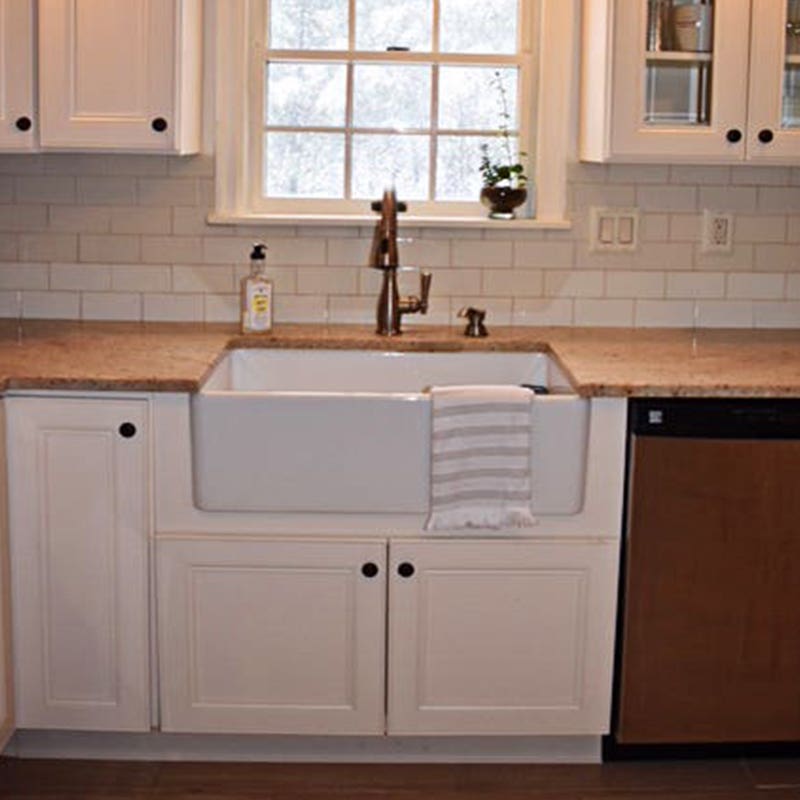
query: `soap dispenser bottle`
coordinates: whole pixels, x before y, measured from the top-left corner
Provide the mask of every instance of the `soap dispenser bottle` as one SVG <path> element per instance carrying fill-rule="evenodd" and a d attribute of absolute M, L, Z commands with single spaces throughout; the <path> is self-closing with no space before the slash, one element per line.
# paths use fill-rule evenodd
<path fill-rule="evenodd" d="M 272 327 L 273 289 L 272 281 L 267 278 L 265 274 L 267 246 L 263 243 L 255 243 L 250 256 L 250 274 L 241 279 L 241 328 L 243 333 L 271 331 Z"/>

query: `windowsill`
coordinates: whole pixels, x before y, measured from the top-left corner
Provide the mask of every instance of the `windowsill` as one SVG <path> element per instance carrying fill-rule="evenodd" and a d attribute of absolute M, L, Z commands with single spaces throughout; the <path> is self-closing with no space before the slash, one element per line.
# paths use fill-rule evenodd
<path fill-rule="evenodd" d="M 309 226 L 325 226 L 358 227 L 373 226 L 378 218 L 376 214 L 366 215 L 340 214 L 221 214 L 212 212 L 206 217 L 209 225 L 241 225 L 264 226 L 276 225 L 304 227 Z M 454 229 L 452 228 L 506 230 L 545 230 L 549 229 L 566 230 L 572 228 L 572 221 L 567 219 L 539 219 L 521 218 L 510 220 L 497 220 L 482 216 L 476 217 L 454 216 L 447 217 L 419 216 L 408 216 L 402 213 L 398 218 L 399 224 L 403 227 Z"/>

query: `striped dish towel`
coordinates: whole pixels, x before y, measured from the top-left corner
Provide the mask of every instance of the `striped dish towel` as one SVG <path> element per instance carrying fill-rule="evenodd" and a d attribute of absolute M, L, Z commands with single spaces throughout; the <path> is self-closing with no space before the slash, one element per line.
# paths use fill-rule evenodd
<path fill-rule="evenodd" d="M 536 524 L 530 509 L 531 495 L 530 456 L 531 436 L 531 406 L 533 394 L 529 389 L 515 386 L 448 386 L 431 388 L 432 409 L 431 488 L 430 514 L 425 526 L 426 530 L 477 528 L 525 527 Z"/>

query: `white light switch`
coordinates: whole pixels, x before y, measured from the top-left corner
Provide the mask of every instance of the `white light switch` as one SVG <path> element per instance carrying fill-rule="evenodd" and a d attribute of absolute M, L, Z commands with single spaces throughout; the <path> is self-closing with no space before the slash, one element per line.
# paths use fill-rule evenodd
<path fill-rule="evenodd" d="M 639 213 L 637 208 L 605 208 L 591 207 L 590 212 L 590 229 L 591 233 L 590 250 L 595 252 L 618 251 L 635 251 L 638 246 L 638 235 Z"/>

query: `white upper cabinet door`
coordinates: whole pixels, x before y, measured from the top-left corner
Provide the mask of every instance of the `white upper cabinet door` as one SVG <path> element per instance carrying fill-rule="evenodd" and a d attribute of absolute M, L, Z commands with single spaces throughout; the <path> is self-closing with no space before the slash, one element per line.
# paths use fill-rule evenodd
<path fill-rule="evenodd" d="M 747 141 L 748 159 L 761 162 L 799 163 L 800 155 L 800 4 L 791 0 L 753 0 L 750 61 L 749 126 Z"/>
<path fill-rule="evenodd" d="M 750 13 L 750 0 L 719 0 L 707 4 L 694 3 L 682 4 L 643 0 L 584 0 L 582 59 L 580 158 L 591 161 L 731 163 L 746 157 Z M 764 0 L 777 5 L 784 0 Z"/>
<path fill-rule="evenodd" d="M 35 145 L 34 68 L 34 0 L 0 0 L 0 151 L 33 150 Z"/>
<path fill-rule="evenodd" d="M 9 504 L 12 573 L 12 604 L 17 727 L 46 728 L 86 730 L 146 731 L 150 728 L 149 657 L 147 401 L 110 400 L 14 397 L 5 399 L 8 427 Z"/>
<path fill-rule="evenodd" d="M 390 579 L 388 730 L 389 734 L 600 734 L 609 730 L 617 565 L 617 542 L 563 543 L 500 540 L 479 542 L 428 540 L 390 543 Z"/>
<path fill-rule="evenodd" d="M 14 716 L 12 670 L 10 595 L 10 575 L 8 546 L 7 513 L 5 426 L 5 408 L 0 400 L 0 754 L 14 732 Z"/>
<path fill-rule="evenodd" d="M 201 80 L 200 71 L 201 25 L 201 0 L 39 0 L 39 94 L 41 121 L 40 141 L 43 148 L 62 149 L 101 149 L 187 153 L 197 151 L 199 145 Z"/>
<path fill-rule="evenodd" d="M 353 734 L 383 734 L 385 717 L 384 702 L 386 542 L 352 541 L 245 540 L 230 536 L 224 540 L 163 540 L 158 543 L 157 571 L 160 675 L 162 730 L 171 732 Z"/>

